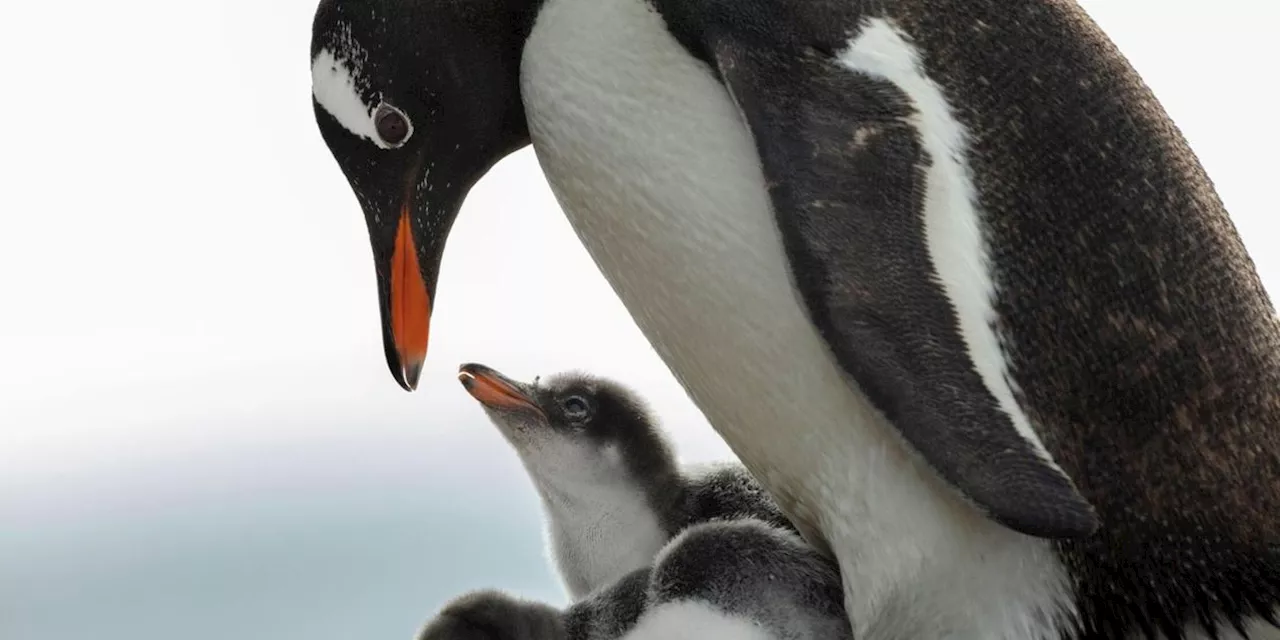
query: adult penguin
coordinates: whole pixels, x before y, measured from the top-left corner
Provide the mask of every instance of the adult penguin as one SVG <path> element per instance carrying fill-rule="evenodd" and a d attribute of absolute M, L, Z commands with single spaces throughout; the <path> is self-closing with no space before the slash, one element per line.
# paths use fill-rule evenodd
<path fill-rule="evenodd" d="M 1271 303 L 1211 182 L 1166 113 L 1115 47 L 1073 1 L 1059 0 L 322 0 L 312 28 L 313 94 L 319 128 L 365 212 L 374 251 L 387 360 L 399 384 L 413 390 L 426 352 L 432 295 L 446 238 L 467 190 L 501 157 L 532 142 L 555 194 L 579 236 L 648 339 L 716 429 L 809 539 L 839 559 L 852 626 L 858 638 L 1200 638 L 1271 621 L 1280 597 L 1280 331 Z"/>

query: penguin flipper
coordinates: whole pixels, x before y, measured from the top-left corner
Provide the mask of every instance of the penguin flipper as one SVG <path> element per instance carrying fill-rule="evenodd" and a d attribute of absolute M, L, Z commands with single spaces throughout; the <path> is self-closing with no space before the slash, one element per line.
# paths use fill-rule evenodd
<path fill-rule="evenodd" d="M 977 323 L 964 324 L 956 302 L 971 306 L 993 290 L 968 287 L 949 295 L 930 248 L 925 210 L 931 193 L 929 140 L 911 93 L 884 77 L 860 71 L 820 48 L 765 46 L 711 30 L 704 48 L 753 136 L 795 283 L 811 318 L 842 368 L 930 466 L 989 518 L 1025 534 L 1051 539 L 1088 536 L 1100 525 L 1094 509 L 1045 450 L 1016 403 L 989 310 Z M 979 284 L 991 281 L 985 261 L 964 253 L 944 266 Z M 1005 405 L 992 390 L 1004 384 Z M 942 209 L 944 217 L 964 214 Z"/>

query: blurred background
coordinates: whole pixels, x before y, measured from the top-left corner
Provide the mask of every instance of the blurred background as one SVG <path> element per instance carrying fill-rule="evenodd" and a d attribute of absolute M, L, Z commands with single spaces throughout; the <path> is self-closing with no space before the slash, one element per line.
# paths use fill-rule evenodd
<path fill-rule="evenodd" d="M 473 191 L 449 241 L 435 303 L 431 355 L 418 392 L 407 395 L 394 384 L 383 361 L 369 248 L 357 203 L 315 129 L 310 98 L 308 47 L 314 0 L 10 3 L 0 24 L 0 56 L 5 62 L 0 161 L 0 640 L 409 639 L 442 602 L 471 588 L 494 587 L 560 604 L 566 600 L 544 558 L 537 499 L 516 458 L 453 377 L 461 361 L 481 361 L 520 378 L 580 367 L 622 379 L 648 396 L 688 461 L 727 458 L 726 450 L 649 347 L 573 236 L 527 149 L 503 162 Z M 1278 8 L 1251 0 L 1185 3 L 1162 0 L 1091 0 L 1083 2 L 1153 87 L 1213 176 L 1270 290 L 1280 294 L 1275 190 L 1280 129 L 1275 125 Z"/>

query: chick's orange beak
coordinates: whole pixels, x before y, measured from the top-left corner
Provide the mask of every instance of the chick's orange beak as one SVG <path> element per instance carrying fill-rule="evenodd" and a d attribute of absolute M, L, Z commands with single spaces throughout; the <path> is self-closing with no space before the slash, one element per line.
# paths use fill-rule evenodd
<path fill-rule="evenodd" d="M 418 251 L 411 228 L 409 210 L 407 204 L 402 210 L 397 228 L 390 270 L 390 329 L 401 367 L 403 384 L 410 390 L 415 389 L 425 360 L 428 344 L 431 307 L 430 297 L 420 269 Z"/>
<path fill-rule="evenodd" d="M 464 364 L 459 369 L 458 377 L 463 386 L 476 400 L 489 407 L 497 409 L 534 411 L 540 413 L 541 409 L 525 391 L 499 373 L 483 365 L 473 364 Z"/>

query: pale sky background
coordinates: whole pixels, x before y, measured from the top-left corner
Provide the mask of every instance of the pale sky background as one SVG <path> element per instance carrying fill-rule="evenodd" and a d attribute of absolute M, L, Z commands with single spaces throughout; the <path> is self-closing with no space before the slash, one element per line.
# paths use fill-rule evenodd
<path fill-rule="evenodd" d="M 644 392 L 668 425 L 686 459 L 722 458 L 727 452 L 648 346 L 574 237 L 527 149 L 502 163 L 473 191 L 450 239 L 438 287 L 430 357 L 418 393 L 406 394 L 394 383 L 383 362 L 370 251 L 358 205 L 316 130 L 310 103 L 308 40 L 315 0 L 10 2 L 0 23 L 0 58 L 6 59 L 0 145 L 0 529 L 0 637 L 4 640 L 409 639 L 443 601 L 468 589 L 492 586 L 561 603 L 564 597 L 543 560 L 536 500 L 516 460 L 453 377 L 457 364 L 474 359 L 523 378 L 576 367 L 618 377 Z M 1276 186 L 1278 7 L 1258 0 L 1093 0 L 1084 3 L 1153 87 L 1213 176 L 1271 292 L 1280 291 Z"/>

